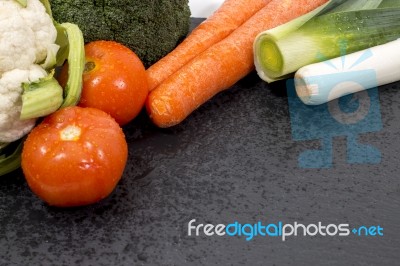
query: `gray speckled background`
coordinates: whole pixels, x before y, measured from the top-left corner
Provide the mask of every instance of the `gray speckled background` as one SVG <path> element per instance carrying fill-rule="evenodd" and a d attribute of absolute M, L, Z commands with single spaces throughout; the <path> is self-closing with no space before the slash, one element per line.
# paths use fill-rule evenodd
<path fill-rule="evenodd" d="M 326 169 L 301 169 L 296 162 L 299 152 L 319 145 L 316 141 L 292 141 L 288 102 L 283 81 L 269 87 L 253 73 L 228 90 L 221 93 L 201 107 L 180 125 L 169 129 L 156 129 L 143 114 L 125 128 L 129 146 L 129 160 L 124 176 L 112 196 L 97 204 L 76 209 L 59 209 L 46 206 L 30 192 L 20 170 L 0 179 L 0 265 L 396 265 L 400 259 L 400 170 L 399 162 L 400 104 L 400 83 L 392 84 L 378 88 L 383 127 L 382 131 L 360 135 L 361 141 L 377 147 L 382 153 L 381 164 L 347 164 L 346 159 L 346 142 L 344 137 L 333 138 L 334 167 Z M 302 237 L 293 237 L 284 242 L 274 237 L 257 237 L 251 241 L 245 241 L 243 237 L 187 237 L 187 224 L 192 219 L 197 219 L 197 223 L 230 223 L 237 220 L 243 223 L 268 222 L 334 223 L 348 223 L 352 225 L 381 225 L 384 229 L 384 237 Z"/>

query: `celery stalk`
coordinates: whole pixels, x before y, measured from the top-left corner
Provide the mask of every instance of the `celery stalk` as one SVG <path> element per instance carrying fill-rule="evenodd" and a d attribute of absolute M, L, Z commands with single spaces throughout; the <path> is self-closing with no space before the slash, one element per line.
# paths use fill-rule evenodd
<path fill-rule="evenodd" d="M 371 9 L 362 9 L 372 7 L 369 2 L 361 1 L 352 1 L 352 5 L 347 6 L 353 11 L 343 11 L 337 12 L 334 10 L 342 10 L 347 2 L 322 15 L 314 17 L 299 27 L 291 31 L 287 29 L 288 25 L 283 33 L 278 28 L 262 33 L 256 38 L 254 46 L 255 63 L 258 74 L 264 80 L 271 82 L 289 77 L 300 68 L 306 65 L 326 60 L 392 41 L 400 37 L 400 7 L 384 8 L 380 8 L 377 6 L 385 4 L 385 1 L 379 1 L 372 3 L 377 8 Z M 353 5 L 358 2 L 358 6 Z"/>

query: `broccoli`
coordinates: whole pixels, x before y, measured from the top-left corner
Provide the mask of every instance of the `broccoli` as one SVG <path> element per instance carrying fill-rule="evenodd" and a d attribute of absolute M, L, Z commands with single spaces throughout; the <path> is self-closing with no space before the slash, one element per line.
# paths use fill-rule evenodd
<path fill-rule="evenodd" d="M 51 0 L 51 9 L 55 20 L 61 23 L 67 21 L 78 25 L 82 31 L 86 42 L 97 40 L 113 40 L 121 43 L 125 45 L 135 52 L 147 67 L 159 60 L 177 46 L 188 33 L 190 24 L 190 11 L 187 0 L 103 0 Z"/>

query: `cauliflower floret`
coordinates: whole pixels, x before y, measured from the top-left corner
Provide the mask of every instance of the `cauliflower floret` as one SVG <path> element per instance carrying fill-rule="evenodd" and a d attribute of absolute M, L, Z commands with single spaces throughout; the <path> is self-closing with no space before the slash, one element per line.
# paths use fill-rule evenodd
<path fill-rule="evenodd" d="M 48 50 L 52 50 L 57 49 L 58 51 L 59 46 L 55 44 L 57 36 L 57 31 L 50 16 L 46 12 L 45 8 L 42 3 L 38 0 L 29 0 L 26 8 L 22 8 L 21 13 L 22 17 L 33 32 L 35 36 L 34 40 L 36 49 L 36 63 L 39 63 L 45 60 L 47 55 Z"/>
<path fill-rule="evenodd" d="M 41 78 L 47 76 L 47 71 L 38 65 L 46 60 L 48 54 L 54 55 L 59 47 L 55 43 L 57 36 L 57 32 L 51 17 L 46 12 L 46 10 L 40 0 L 28 0 L 25 8 L 14 0 L 1 0 L 0 3 L 0 143 L 5 143 L 14 141 L 19 139 L 28 133 L 35 126 L 35 119 L 24 120 L 20 120 L 20 115 L 22 107 L 22 83 L 27 83 L 36 81 Z"/>
<path fill-rule="evenodd" d="M 22 106 L 21 94 L 23 90 L 21 84 L 24 83 L 34 82 L 43 77 L 47 76 L 47 72 L 44 69 L 37 65 L 32 65 L 26 70 L 16 69 L 3 73 L 0 79 L 0 143 L 12 142 L 19 139 L 28 133 L 35 125 L 35 119 L 23 120 L 19 119 Z"/>
<path fill-rule="evenodd" d="M 0 74 L 15 69 L 28 69 L 33 63 L 41 63 L 46 59 L 47 51 L 58 49 L 58 47 L 55 43 L 57 32 L 53 24 L 51 17 L 47 14 L 44 5 L 38 0 L 28 0 L 27 7 L 23 7 L 14 0 L 1 0 L 0 6 Z"/>

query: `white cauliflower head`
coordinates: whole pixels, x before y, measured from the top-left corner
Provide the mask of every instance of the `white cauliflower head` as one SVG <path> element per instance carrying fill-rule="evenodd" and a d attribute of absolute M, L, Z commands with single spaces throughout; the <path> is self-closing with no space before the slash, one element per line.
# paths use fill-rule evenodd
<path fill-rule="evenodd" d="M 47 71 L 38 65 L 45 61 L 48 54 L 53 54 L 59 49 L 55 42 L 57 36 L 57 32 L 51 17 L 46 13 L 46 9 L 39 0 L 28 0 L 26 8 L 14 0 L 0 0 L 0 144 L 5 143 L 12 142 L 19 139 L 28 133 L 35 126 L 35 119 L 21 120 L 20 115 L 22 107 L 22 83 L 27 83 L 34 82 L 43 77 L 47 76 Z"/>
<path fill-rule="evenodd" d="M 53 51 L 59 48 L 55 43 L 57 32 L 53 24 L 51 17 L 47 14 L 44 5 L 38 0 L 27 0 L 27 7 L 23 7 L 14 0 L 0 0 L 0 75 L 5 72 L 15 69 L 28 69 L 33 63 L 37 64 L 43 62 L 46 58 L 48 51 Z"/>
<path fill-rule="evenodd" d="M 47 76 L 47 72 L 44 69 L 37 65 L 31 65 L 28 70 L 15 69 L 4 73 L 0 79 L 0 143 L 5 143 L 12 142 L 19 139 L 28 133 L 35 125 L 36 119 L 20 120 L 20 116 L 22 105 L 21 95 L 23 90 L 21 84 L 24 83 L 28 83 L 36 81 L 41 78 Z"/>

